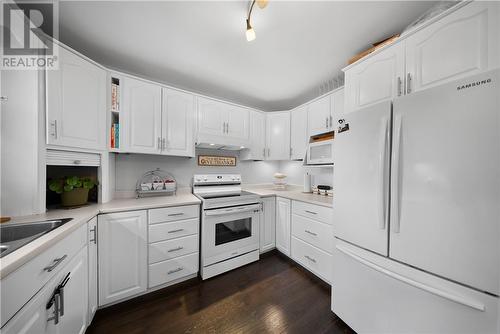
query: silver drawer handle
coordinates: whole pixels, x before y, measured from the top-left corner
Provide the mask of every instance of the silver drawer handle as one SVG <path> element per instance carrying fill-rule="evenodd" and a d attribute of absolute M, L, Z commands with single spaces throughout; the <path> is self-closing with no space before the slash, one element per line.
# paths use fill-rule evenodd
<path fill-rule="evenodd" d="M 308 230 L 305 230 L 305 232 L 311 235 L 316 236 L 317 236 L 317 233 L 312 232 Z"/>
<path fill-rule="evenodd" d="M 168 231 L 168 233 L 175 233 L 180 232 L 185 230 L 183 229 L 178 229 L 174 230 Z"/>
<path fill-rule="evenodd" d="M 168 275 L 173 274 L 182 270 L 184 269 L 181 267 L 179 267 L 173 270 L 167 272 L 169 273 L 167 273 Z"/>
<path fill-rule="evenodd" d="M 168 214 L 168 216 L 180 216 L 185 214 L 183 213 L 171 213 L 173 214 Z"/>
<path fill-rule="evenodd" d="M 318 213 L 310 211 L 306 210 L 303 210 L 307 213 L 316 215 Z"/>
<path fill-rule="evenodd" d="M 178 251 L 183 249 L 185 247 L 180 246 L 169 250 L 167 251 L 169 252 L 173 252 Z"/>
<path fill-rule="evenodd" d="M 305 255 L 305 258 L 313 262 L 314 263 L 316 263 L 316 260 L 312 258 L 307 255 Z"/>
<path fill-rule="evenodd" d="M 93 234 L 93 239 L 90 239 L 89 242 L 94 242 L 94 244 L 97 244 L 96 228 L 96 226 L 89 231 L 92 232 Z"/>
<path fill-rule="evenodd" d="M 50 272 L 54 270 L 67 256 L 68 255 L 64 255 L 63 257 L 57 258 L 53 260 L 53 264 L 42 269 L 45 271 Z"/>

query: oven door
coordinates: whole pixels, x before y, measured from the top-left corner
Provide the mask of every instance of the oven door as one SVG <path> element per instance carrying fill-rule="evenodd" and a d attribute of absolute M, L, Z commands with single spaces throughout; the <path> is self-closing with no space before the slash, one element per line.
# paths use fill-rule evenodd
<path fill-rule="evenodd" d="M 252 251 L 259 249 L 259 216 L 261 208 L 261 203 L 227 208 L 204 210 L 202 236 L 202 265 L 206 266 Z"/>

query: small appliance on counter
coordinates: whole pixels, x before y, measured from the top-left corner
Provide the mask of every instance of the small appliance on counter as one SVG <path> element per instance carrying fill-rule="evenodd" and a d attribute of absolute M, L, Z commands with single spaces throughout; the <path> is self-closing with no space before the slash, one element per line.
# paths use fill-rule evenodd
<path fill-rule="evenodd" d="M 315 194 L 327 196 L 333 196 L 333 191 L 331 186 L 325 185 L 318 185 L 313 187 L 312 188 L 312 193 Z"/>
<path fill-rule="evenodd" d="M 280 173 L 279 172 L 274 174 L 275 181 L 273 182 L 274 184 L 274 188 L 277 190 L 285 190 L 287 185 L 287 183 L 285 180 L 287 176 L 286 174 Z"/>

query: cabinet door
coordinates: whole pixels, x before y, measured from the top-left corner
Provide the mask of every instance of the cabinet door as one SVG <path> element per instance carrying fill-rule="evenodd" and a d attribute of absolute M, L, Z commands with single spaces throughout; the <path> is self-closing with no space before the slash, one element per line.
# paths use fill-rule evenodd
<path fill-rule="evenodd" d="M 263 112 L 255 111 L 250 111 L 250 144 L 248 149 L 240 151 L 240 160 L 264 160 L 266 156 L 266 117 Z"/>
<path fill-rule="evenodd" d="M 308 121 L 308 116 L 307 107 L 304 106 L 293 110 L 290 112 L 291 122 L 291 131 L 290 140 L 291 144 L 290 153 L 290 158 L 293 160 L 300 160 L 304 159 L 305 154 L 307 145 L 309 141 L 308 129 L 307 125 Z"/>
<path fill-rule="evenodd" d="M 236 106 L 228 106 L 226 131 L 226 135 L 231 138 L 227 141 L 233 145 L 242 146 L 249 145 L 250 123 L 250 113 L 248 109 Z"/>
<path fill-rule="evenodd" d="M 288 112 L 272 112 L 266 114 L 266 132 L 267 160 L 289 160 L 290 156 L 290 113 Z"/>
<path fill-rule="evenodd" d="M 409 37 L 406 42 L 407 92 L 417 91 L 494 68 L 499 65 L 499 40 L 498 13 L 500 6 L 497 2 L 479 1 L 469 4 Z"/>
<path fill-rule="evenodd" d="M 204 98 L 198 98 L 198 135 L 200 142 L 206 138 L 210 139 L 213 138 L 219 138 L 223 136 L 225 132 L 226 112 L 227 114 L 226 106 L 220 102 Z"/>
<path fill-rule="evenodd" d="M 124 149 L 129 152 L 140 153 L 160 153 L 161 135 L 161 87 L 144 81 L 127 77 L 122 79 L 123 83 L 123 96 L 124 104 L 122 108 L 125 115 L 124 124 Z"/>
<path fill-rule="evenodd" d="M 98 287 L 97 283 L 98 281 L 97 268 L 98 264 L 97 251 L 97 218 L 95 217 L 88 222 L 88 289 L 88 324 L 89 326 L 97 309 L 98 305 Z"/>
<path fill-rule="evenodd" d="M 346 70 L 345 75 L 345 112 L 349 112 L 363 108 L 384 101 L 391 100 L 395 97 L 403 94 L 404 70 L 404 43 L 400 42 L 361 62 Z"/>
<path fill-rule="evenodd" d="M 99 271 L 99 305 L 103 305 L 138 294 L 145 291 L 147 286 L 147 216 L 146 211 L 133 211 L 118 213 L 100 215 L 98 219 Z"/>
<path fill-rule="evenodd" d="M 181 156 L 194 157 L 194 122 L 195 118 L 194 101 L 194 95 L 170 89 L 163 88 L 162 128 L 162 138 L 163 154 Z"/>
<path fill-rule="evenodd" d="M 276 200 L 276 248 L 281 252 L 290 257 L 290 251 L 291 231 L 290 229 L 291 213 L 290 209 L 291 205 L 291 201 L 288 199 L 278 197 Z"/>
<path fill-rule="evenodd" d="M 331 131 L 330 128 L 331 102 L 330 99 L 330 94 L 312 102 L 308 106 L 308 130 L 309 136 L 311 136 Z"/>
<path fill-rule="evenodd" d="M 260 253 L 268 251 L 275 248 L 276 242 L 276 209 L 275 204 L 276 202 L 275 197 L 268 197 L 266 198 L 262 198 L 263 208 L 261 212 L 260 223 Z"/>
<path fill-rule="evenodd" d="M 64 298 L 64 306 L 60 306 L 64 313 L 61 317 L 60 323 L 56 327 L 59 334 L 73 333 L 78 334 L 83 334 L 87 326 L 88 316 L 88 283 L 87 254 L 88 250 L 85 246 L 66 267 L 62 271 L 62 279 L 69 273 L 69 279 L 67 283 L 64 287 L 64 295 L 60 298 Z"/>
<path fill-rule="evenodd" d="M 60 46 L 59 63 L 59 70 L 46 70 L 47 85 L 46 89 L 47 99 L 47 144 L 52 145 L 101 150 L 105 150 L 106 122 L 106 71 Z"/>
<path fill-rule="evenodd" d="M 343 115 L 344 113 L 345 98 L 344 97 L 344 88 L 340 88 L 342 89 L 337 90 L 331 94 L 331 112 L 333 119 L 332 130 L 333 130 L 339 125 L 336 122 L 339 116 Z"/>
<path fill-rule="evenodd" d="M 2 333 L 7 334 L 27 333 L 36 334 L 63 334 L 70 333 L 81 334 L 85 332 L 87 321 L 87 248 L 83 247 L 75 256 L 61 271 L 57 274 L 10 320 L 5 325 L 2 329 Z M 59 321 L 56 325 L 54 320 L 48 320 L 54 315 L 55 305 L 48 309 L 46 307 L 56 289 L 69 273 L 69 279 L 67 283 L 64 287 L 64 292 L 61 298 L 64 302 L 60 304 L 59 311 Z"/>

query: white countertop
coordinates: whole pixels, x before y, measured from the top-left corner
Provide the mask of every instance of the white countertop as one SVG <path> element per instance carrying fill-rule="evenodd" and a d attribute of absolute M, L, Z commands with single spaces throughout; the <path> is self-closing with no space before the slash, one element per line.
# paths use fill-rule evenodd
<path fill-rule="evenodd" d="M 187 189 L 183 190 L 178 190 L 177 195 L 134 199 L 136 198 L 115 199 L 107 203 L 99 204 L 93 204 L 76 209 L 63 209 L 51 210 L 42 214 L 19 217 L 15 217 L 7 224 L 66 218 L 72 218 L 71 221 L 40 237 L 0 259 L 0 278 L 4 277 L 12 272 L 80 227 L 91 219 L 99 214 L 127 211 L 142 210 L 155 208 L 199 204 L 202 202 Z M 277 196 L 323 206 L 329 207 L 333 207 L 333 198 L 320 195 L 302 192 L 302 187 L 298 186 L 289 185 L 286 190 L 275 190 L 272 184 L 263 184 L 261 185 L 244 185 L 243 189 L 263 197 Z"/>
<path fill-rule="evenodd" d="M 15 217 L 7 224 L 66 218 L 71 218 L 73 219 L 69 222 L 40 237 L 0 259 L 0 278 L 4 277 L 59 241 L 99 214 L 126 211 L 142 210 L 154 208 L 177 206 L 197 204 L 202 202 L 188 191 L 178 191 L 177 195 L 134 199 L 136 198 L 117 199 L 101 204 L 93 204 L 83 207 L 75 209 L 63 209 L 51 210 L 42 214 L 19 217 Z"/>
<path fill-rule="evenodd" d="M 274 185 L 270 184 L 264 184 L 260 185 L 249 185 L 243 186 L 243 190 L 257 194 L 262 197 L 276 196 L 304 202 L 327 207 L 332 208 L 333 206 L 333 197 L 309 193 L 302 192 L 302 186 L 290 185 L 289 184 L 285 190 L 280 190 L 274 189 Z"/>

